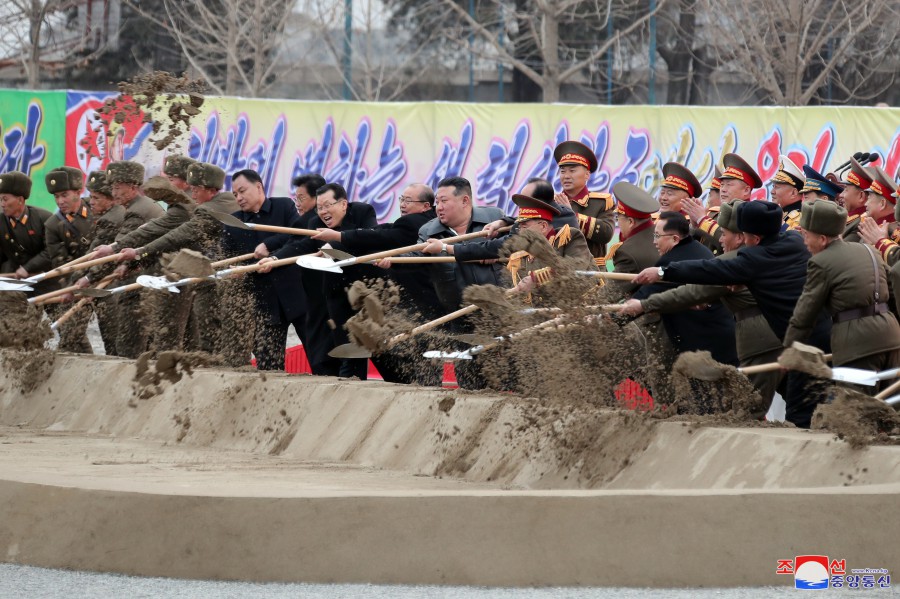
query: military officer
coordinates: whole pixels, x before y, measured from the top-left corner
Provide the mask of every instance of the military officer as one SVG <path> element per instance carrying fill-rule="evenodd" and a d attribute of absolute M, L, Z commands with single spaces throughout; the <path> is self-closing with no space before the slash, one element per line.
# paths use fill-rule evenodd
<path fill-rule="evenodd" d="M 688 216 L 691 222 L 691 236 L 699 241 L 716 255 L 723 251 L 719 240 L 721 234 L 716 223 L 715 216 L 710 216 L 710 211 L 705 208 L 698 198 L 702 190 L 701 184 L 695 175 L 683 165 L 675 162 L 668 162 L 663 167 L 664 180 L 659 193 L 659 203 L 661 211 L 673 211 L 680 212 Z"/>
<path fill-rule="evenodd" d="M 721 176 L 720 193 L 722 203 L 736 199 L 751 200 L 752 190 L 762 187 L 761 179 L 752 166 L 735 153 L 728 153 L 723 158 L 724 171 Z"/>
<path fill-rule="evenodd" d="M 867 199 L 866 190 L 870 187 L 872 180 L 866 170 L 856 159 L 850 158 L 851 167 L 847 175 L 847 179 L 841 182 L 844 186 L 838 198 L 838 202 L 848 211 L 847 222 L 842 237 L 846 242 L 858 242 L 862 240 L 858 230 L 862 217 L 865 213 L 866 199 Z"/>
<path fill-rule="evenodd" d="M 114 200 L 126 209 L 115 242 L 120 243 L 131 233 L 150 221 L 164 216 L 166 212 L 154 201 L 142 193 L 141 188 L 144 176 L 144 167 L 139 163 L 131 161 L 116 161 L 108 165 L 106 175 Z M 141 296 L 146 294 L 142 291 L 122 294 L 117 299 L 116 351 L 121 357 L 136 358 L 147 348 L 149 333 L 146 323 L 147 318 L 141 310 Z M 96 266 L 78 281 L 79 286 L 85 287 L 109 274 L 111 269 Z M 113 254 L 113 248 L 109 245 L 101 245 L 96 248 L 99 256 Z M 136 273 L 123 279 L 122 284 L 129 284 L 136 281 Z"/>
<path fill-rule="evenodd" d="M 64 166 L 51 170 L 45 177 L 45 182 L 48 192 L 54 196 L 58 209 L 51 218 L 46 221 L 44 252 L 53 269 L 85 255 L 90 249 L 94 218 L 87 204 L 82 200 L 81 195 L 84 185 L 84 174 L 77 168 Z M 91 312 L 87 310 L 80 310 L 60 328 L 59 350 L 80 353 L 93 353 L 86 331 Z M 54 318 L 63 312 L 57 308 Z"/>
<path fill-rule="evenodd" d="M 90 193 L 90 204 L 94 219 L 94 226 L 90 251 L 101 245 L 112 244 L 117 236 L 125 214 L 125 208 L 113 200 L 111 188 L 106 177 L 106 171 L 93 171 L 88 175 L 86 187 Z M 115 345 L 116 337 L 118 296 L 92 300 L 91 305 L 98 319 L 98 324 L 106 355 L 118 355 Z"/>
<path fill-rule="evenodd" d="M 897 250 L 900 242 L 900 229 L 896 226 L 897 214 L 897 185 L 880 167 L 876 166 L 866 169 L 872 180 L 870 186 L 867 190 L 866 214 L 858 228 L 860 235 L 865 242 L 875 247 L 889 266 L 893 266 L 900 258 L 900 254 Z"/>
<path fill-rule="evenodd" d="M 800 189 L 800 194 L 803 202 L 810 202 L 816 199 L 831 201 L 835 201 L 841 190 L 839 186 L 826 179 L 823 175 L 808 165 L 804 165 L 803 170 L 805 177 L 804 187 Z"/>
<path fill-rule="evenodd" d="M 188 173 L 191 166 L 197 162 L 193 158 L 181 155 L 172 155 L 166 157 L 163 166 L 163 174 L 173 186 L 182 191 L 190 194 L 190 184 L 188 180 Z"/>
<path fill-rule="evenodd" d="M 900 326 L 888 306 L 889 297 L 888 270 L 878 254 L 869 245 L 844 242 L 840 237 L 846 225 L 847 211 L 829 200 L 816 200 L 804 203 L 801 215 L 801 229 L 805 243 L 811 254 L 805 285 L 796 305 L 784 338 L 784 346 L 788 347 L 795 341 L 805 341 L 820 313 L 825 310 L 832 318 L 831 343 L 834 365 L 880 371 L 900 366 Z"/>
<path fill-rule="evenodd" d="M 43 252 L 45 236 L 45 222 L 53 216 L 45 209 L 25 204 L 32 190 L 32 181 L 25 173 L 15 171 L 0 174 L 0 206 L 4 215 L 0 222 L 0 273 L 7 277 L 24 278 L 46 271 L 51 264 Z M 36 286 L 34 293 L 37 294 L 52 290 L 55 281 L 47 281 Z"/>
<path fill-rule="evenodd" d="M 559 215 L 559 210 L 550 204 L 529 196 L 515 194 L 512 199 L 519 208 L 519 213 L 516 221 L 519 225 L 520 230 L 532 230 L 542 235 L 561 258 L 567 259 L 568 265 L 577 270 L 592 270 L 597 269 L 586 240 L 581 232 L 566 225 L 558 232 L 552 225 L 553 219 Z M 512 277 L 513 284 L 518 291 L 527 292 L 547 285 L 554 277 L 554 267 L 525 251 L 517 251 L 510 255 L 507 267 Z"/>
<path fill-rule="evenodd" d="M 240 210 L 233 193 L 223 190 L 226 173 L 220 168 L 210 163 L 192 163 L 187 168 L 186 181 L 197 207 L 188 220 L 138 248 L 123 248 L 120 252 L 124 260 L 144 259 L 185 248 L 196 250 L 214 261 L 222 258 L 220 246 L 223 232 L 222 224 L 211 214 L 215 212 L 229 214 Z M 219 283 L 229 288 L 219 297 L 216 283 L 211 281 L 191 286 L 190 291 L 193 295 L 191 311 L 197 326 L 198 344 L 201 351 L 225 356 L 227 362 L 235 366 L 245 365 L 249 360 L 249 347 L 244 351 L 233 351 L 235 339 L 231 339 L 223 330 L 223 323 L 230 318 L 218 304 L 220 300 L 226 302 L 237 289 L 229 282 Z"/>
<path fill-rule="evenodd" d="M 620 181 L 614 185 L 613 190 L 616 200 L 616 217 L 619 228 L 619 242 L 613 245 L 606 257 L 607 263 L 611 260 L 614 266 L 614 272 L 635 274 L 655 264 L 659 258 L 659 254 L 654 244 L 653 215 L 659 211 L 659 204 L 645 191 L 626 181 Z M 629 295 L 638 287 L 629 283 L 616 283 L 615 288 L 625 294 Z"/>
<path fill-rule="evenodd" d="M 804 188 L 805 178 L 803 171 L 787 155 L 779 155 L 779 168 L 771 182 L 771 200 L 782 208 L 784 221 L 783 229 L 788 230 L 797 230 L 799 226 L 800 211 L 802 204 L 802 198 L 799 191 Z"/>
<path fill-rule="evenodd" d="M 720 192 L 722 171 L 717 164 L 714 168 L 714 175 L 711 181 L 707 197 L 707 210 L 708 208 L 710 218 L 715 218 L 718 214 L 718 209 L 721 205 L 721 199 Z"/>
<path fill-rule="evenodd" d="M 606 254 L 606 245 L 612 238 L 614 231 L 614 201 L 610 193 L 590 192 L 586 187 L 591 174 L 598 169 L 598 161 L 593 151 L 582 143 L 575 141 L 566 141 L 558 145 L 554 151 L 554 157 L 559 167 L 560 180 L 563 188 L 562 192 L 555 195 L 554 202 L 572 209 L 576 214 L 580 230 L 584 235 L 595 259 L 603 259 Z"/>

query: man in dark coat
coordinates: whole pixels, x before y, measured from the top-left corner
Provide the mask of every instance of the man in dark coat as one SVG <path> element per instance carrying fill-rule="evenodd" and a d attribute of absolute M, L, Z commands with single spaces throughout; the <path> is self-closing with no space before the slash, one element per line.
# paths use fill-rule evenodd
<path fill-rule="evenodd" d="M 740 205 L 737 210 L 737 226 L 744 235 L 745 245 L 733 259 L 724 261 L 708 259 L 684 261 L 645 269 L 634 282 L 641 284 L 652 284 L 661 280 L 670 282 L 730 285 L 746 285 L 755 298 L 759 307 L 774 333 L 783 341 L 795 306 L 803 290 L 810 254 L 798 233 L 792 231 L 782 232 L 783 211 L 775 202 L 751 201 Z M 792 370 L 788 375 L 784 397 L 786 404 L 786 419 L 801 427 L 808 427 L 812 413 L 821 397 L 807 390 L 809 376 Z M 824 312 L 819 315 L 810 331 L 808 343 L 829 353 L 831 321 Z"/>
<path fill-rule="evenodd" d="M 738 364 L 736 349 L 734 320 L 731 315 L 719 301 L 714 301 L 702 309 L 694 309 L 662 315 L 663 324 L 670 340 L 677 353 L 692 351 L 709 351 L 717 361 L 734 365 Z M 679 212 L 667 211 L 661 213 L 655 225 L 654 240 L 660 255 L 656 268 L 664 268 L 682 261 L 712 259 L 713 253 L 690 235 L 690 221 Z M 667 284 L 654 284 L 644 286 L 635 292 L 632 299 L 640 300 L 672 288 Z"/>
<path fill-rule="evenodd" d="M 299 265 L 288 265 L 266 273 L 251 273 L 247 281 L 254 301 L 252 316 L 255 325 L 254 348 L 258 370 L 282 370 L 284 366 L 286 339 L 288 326 L 293 325 L 296 330 L 301 330 L 305 313 L 303 304 L 297 300 L 302 296 Z M 232 188 L 240 210 L 232 214 L 244 222 L 250 223 L 299 228 L 299 215 L 291 199 L 282 197 L 266 197 L 264 186 L 258 173 L 249 169 L 245 169 L 232 174 Z M 226 227 L 223 237 L 224 255 L 239 255 L 253 252 L 261 244 L 275 236 L 267 232 Z"/>
<path fill-rule="evenodd" d="M 316 193 L 316 215 L 309 220 L 307 228 L 314 229 L 330 228 L 341 231 L 378 226 L 377 220 L 373 206 L 360 202 L 349 202 L 346 191 L 340 184 L 330 183 L 319 188 Z M 331 336 L 334 346 L 350 342 L 344 325 L 354 312 L 349 303 L 346 290 L 354 281 L 367 277 L 383 276 L 373 265 L 356 265 L 345 269 L 343 273 L 322 272 L 322 285 L 318 290 L 307 288 L 308 302 L 318 301 L 313 296 L 324 297 L 328 318 L 333 326 Z M 277 259 L 314 253 L 326 244 L 323 240 L 296 236 L 272 254 L 272 258 Z M 338 376 L 366 379 L 367 359 L 341 359 Z M 346 251 L 338 242 L 331 247 Z"/>
<path fill-rule="evenodd" d="M 314 239 L 337 244 L 356 257 L 417 244 L 419 228 L 437 216 L 434 210 L 434 193 L 428 185 L 414 183 L 407 186 L 400 195 L 399 202 L 401 215 L 396 221 L 369 228 L 339 230 L 324 228 Z M 393 264 L 385 272 L 401 289 L 400 307 L 427 320 L 431 320 L 440 316 L 438 299 L 430 280 L 427 265 L 413 264 Z M 415 340 L 404 347 L 374 355 L 372 360 L 384 380 L 391 382 L 410 383 L 414 382 L 424 385 L 439 385 L 441 381 L 441 369 L 438 364 L 422 364 L 413 369 L 409 367 L 408 352 L 419 348 L 418 354 L 428 349 Z"/>
<path fill-rule="evenodd" d="M 297 332 L 302 344 L 313 375 L 337 376 L 340 369 L 340 360 L 329 356 L 328 352 L 333 348 L 332 330 L 328 325 L 329 317 L 324 295 L 321 291 L 324 285 L 324 274 L 318 270 L 300 268 L 302 295 L 296 300 L 306 306 L 303 329 Z M 291 181 L 294 188 L 294 202 L 299 214 L 298 227 L 306 229 L 312 229 L 311 221 L 317 219 L 316 204 L 316 191 L 327 183 L 318 173 L 307 173 L 296 177 Z M 264 258 L 277 251 L 293 238 L 289 235 L 275 235 L 266 239 L 256 250 L 256 258 Z"/>

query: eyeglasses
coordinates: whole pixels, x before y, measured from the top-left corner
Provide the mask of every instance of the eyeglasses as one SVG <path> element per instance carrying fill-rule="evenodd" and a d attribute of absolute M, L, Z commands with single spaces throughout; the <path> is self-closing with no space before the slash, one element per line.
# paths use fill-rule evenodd
<path fill-rule="evenodd" d="M 676 234 L 660 234 L 654 233 L 653 236 L 654 240 L 658 240 L 661 238 L 671 236 L 677 239 L 680 237 Z"/>
<path fill-rule="evenodd" d="M 329 210 L 336 205 L 340 203 L 341 202 L 331 202 L 331 203 L 320 205 L 322 206 L 317 206 L 316 211 L 321 212 Z"/>
<path fill-rule="evenodd" d="M 415 200 L 409 197 L 405 196 L 400 196 L 398 199 L 400 205 L 412 203 L 427 203 L 427 202 L 419 200 Z"/>

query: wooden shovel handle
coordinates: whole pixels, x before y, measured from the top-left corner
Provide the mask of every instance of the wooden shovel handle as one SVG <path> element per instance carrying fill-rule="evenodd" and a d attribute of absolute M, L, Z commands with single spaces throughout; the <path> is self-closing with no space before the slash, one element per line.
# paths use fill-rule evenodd
<path fill-rule="evenodd" d="M 429 244 L 426 242 L 416 244 L 393 249 L 362 256 L 354 258 L 352 264 L 358 264 L 378 260 L 391 257 L 410 252 L 419 251 L 425 248 Z M 441 241 L 447 244 L 451 244 L 487 236 L 487 232 L 483 231 L 480 231 L 471 233 L 443 239 Z M 511 227 L 506 227 L 498 229 L 498 233 L 510 231 Z"/>
<path fill-rule="evenodd" d="M 258 224 L 254 223 L 246 223 L 252 230 L 256 230 L 268 232 L 289 234 L 303 236 L 316 236 L 320 231 L 315 230 L 269 225 Z"/>
<path fill-rule="evenodd" d="M 900 380 L 898 380 L 874 396 L 877 399 L 882 400 L 886 399 L 895 393 L 900 389 Z"/>
<path fill-rule="evenodd" d="M 627 273 L 612 272 L 602 271 L 598 271 L 592 275 L 604 279 L 613 280 L 628 281 L 632 281 L 638 276 L 637 274 Z"/>
<path fill-rule="evenodd" d="M 118 260 L 120 255 L 114 253 L 108 256 L 85 261 L 77 264 L 71 264 L 62 266 L 37 276 L 42 281 L 51 278 L 57 277 L 74 272 L 80 271 L 98 265 Z"/>
<path fill-rule="evenodd" d="M 221 260 L 211 263 L 211 266 L 215 268 L 218 267 L 226 266 L 237 263 L 254 258 L 255 254 L 253 253 L 249 253 L 241 255 Z"/>
<path fill-rule="evenodd" d="M 781 365 L 777 362 L 756 365 L 745 367 L 739 367 L 738 371 L 744 374 L 751 374 L 774 371 L 780 369 Z M 825 361 L 830 361 L 832 358 L 832 353 L 822 355 Z"/>
<path fill-rule="evenodd" d="M 92 298 L 84 297 L 76 303 L 68 310 L 56 321 L 51 324 L 51 328 L 57 331 L 59 327 L 73 317 L 76 312 L 89 302 Z M 113 276 L 107 276 L 94 288 L 102 289 L 108 286 L 113 280 Z"/>

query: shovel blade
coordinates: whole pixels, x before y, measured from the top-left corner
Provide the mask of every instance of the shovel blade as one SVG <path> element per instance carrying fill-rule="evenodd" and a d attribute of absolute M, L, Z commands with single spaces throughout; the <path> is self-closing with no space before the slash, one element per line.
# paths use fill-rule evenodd
<path fill-rule="evenodd" d="M 251 227 L 233 215 L 217 211 L 209 211 L 209 214 L 214 218 L 223 224 L 229 226 L 242 229 L 251 229 Z"/>
<path fill-rule="evenodd" d="M 23 283 L 20 281 L 13 282 L 12 280 L 0 280 L 0 291 L 21 291 L 21 292 L 34 290 L 27 283 Z"/>
<path fill-rule="evenodd" d="M 832 378 L 833 380 L 867 386 L 875 386 L 879 380 L 878 373 L 871 371 L 861 369 L 845 367 L 834 367 L 832 370 Z"/>
<path fill-rule="evenodd" d="M 473 359 L 471 354 L 466 351 L 447 352 L 437 351 L 426 351 L 422 356 L 428 359 L 457 360 L 469 360 Z"/>
<path fill-rule="evenodd" d="M 336 260 L 350 260 L 356 257 L 343 251 L 332 248 L 323 248 L 319 251 Z"/>
<path fill-rule="evenodd" d="M 142 286 L 147 288 L 159 290 L 166 290 L 173 293 L 180 293 L 180 291 L 177 287 L 173 286 L 171 281 L 164 277 L 156 276 L 142 275 L 137 278 L 136 282 Z"/>
<path fill-rule="evenodd" d="M 328 355 L 335 358 L 346 359 L 357 359 L 368 358 L 372 356 L 372 352 L 364 347 L 351 343 L 345 343 L 334 348 L 328 352 Z"/>
<path fill-rule="evenodd" d="M 339 274 L 343 272 L 341 268 L 335 265 L 336 263 L 329 258 L 318 257 L 314 256 L 302 256 L 297 259 L 297 264 L 302 267 L 310 269 L 335 273 Z"/>

